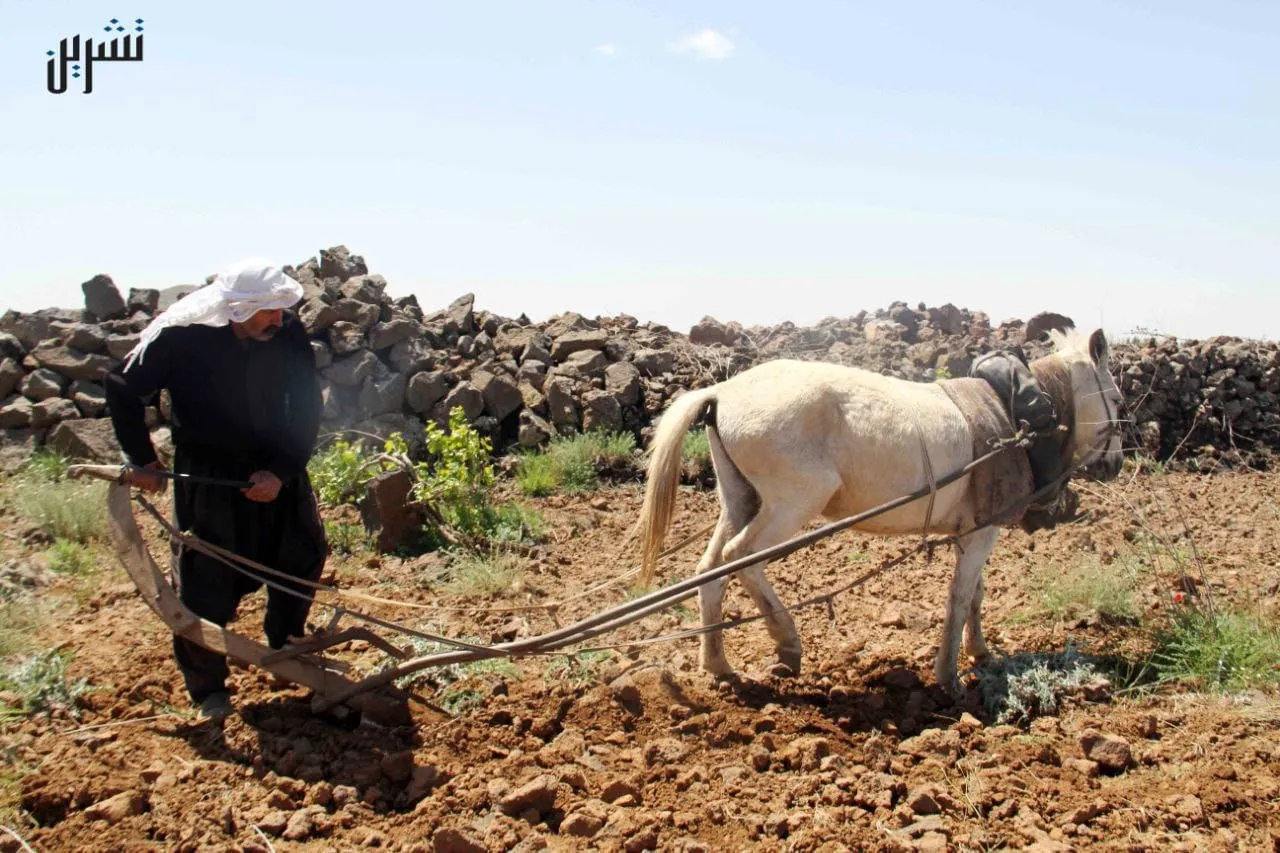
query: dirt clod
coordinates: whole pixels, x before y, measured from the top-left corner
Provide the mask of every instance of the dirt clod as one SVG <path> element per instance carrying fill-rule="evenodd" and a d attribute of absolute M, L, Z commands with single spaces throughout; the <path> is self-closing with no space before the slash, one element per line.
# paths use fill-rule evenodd
<path fill-rule="evenodd" d="M 1112 772 L 1122 772 L 1133 763 L 1132 749 L 1128 741 L 1121 737 L 1089 729 L 1082 733 L 1079 739 L 1081 747 L 1087 757 L 1105 769 Z"/>

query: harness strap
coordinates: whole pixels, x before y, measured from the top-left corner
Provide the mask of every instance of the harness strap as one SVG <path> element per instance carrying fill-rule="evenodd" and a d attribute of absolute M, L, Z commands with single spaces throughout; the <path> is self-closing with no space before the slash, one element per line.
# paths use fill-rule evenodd
<path fill-rule="evenodd" d="M 922 456 L 923 466 L 929 488 L 929 498 L 926 510 L 925 520 L 922 529 L 922 540 L 927 543 L 929 531 L 932 525 L 932 517 L 938 488 L 925 437 L 915 410 L 912 409 L 912 423 L 919 443 Z"/>

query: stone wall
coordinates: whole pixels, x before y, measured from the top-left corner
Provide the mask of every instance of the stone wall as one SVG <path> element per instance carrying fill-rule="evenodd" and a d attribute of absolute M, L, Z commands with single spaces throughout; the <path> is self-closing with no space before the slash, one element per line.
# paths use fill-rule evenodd
<path fill-rule="evenodd" d="M 706 318 L 685 334 L 627 316 L 591 319 L 570 312 L 539 324 L 478 310 L 470 293 L 439 309 L 421 307 L 413 296 L 392 298 L 384 277 L 370 273 L 363 259 L 338 245 L 288 270 L 306 289 L 297 311 L 309 332 L 324 396 L 323 433 L 351 430 L 383 437 L 398 430 L 420 448 L 426 420 L 443 424 L 455 405 L 502 450 L 543 446 L 552 436 L 593 429 L 628 430 L 644 442 L 652 421 L 680 392 L 719 381 L 763 360 L 783 357 L 834 361 L 917 381 L 964 375 L 976 356 L 993 348 L 1024 343 L 1033 357 L 1045 349 L 1036 337 L 1057 315 L 993 324 L 986 314 L 949 305 L 933 308 L 895 303 L 887 308 L 805 326 L 747 327 Z M 130 291 L 124 296 L 107 275 L 83 283 L 84 309 L 5 313 L 0 319 L 0 428 L 10 466 L 44 442 L 76 455 L 117 461 L 100 378 L 128 352 L 153 316 L 194 287 Z M 1185 462 L 1197 467 L 1246 464 L 1261 467 L 1280 445 L 1280 351 L 1275 344 L 1219 337 L 1208 341 L 1149 340 L 1114 343 L 1115 369 L 1137 428 L 1128 440 L 1159 459 Z M 148 413 L 158 442 L 166 442 L 166 400 L 158 399 Z"/>

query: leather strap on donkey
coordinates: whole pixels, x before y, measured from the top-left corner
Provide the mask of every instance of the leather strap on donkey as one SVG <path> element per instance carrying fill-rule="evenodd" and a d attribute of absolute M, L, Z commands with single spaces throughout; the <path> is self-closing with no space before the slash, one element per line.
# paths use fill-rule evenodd
<path fill-rule="evenodd" d="M 969 376 L 983 379 L 992 387 L 1015 428 L 1032 437 L 1025 450 L 1037 491 L 1059 479 L 1071 464 L 1074 417 L 1070 393 L 1070 378 L 1039 365 L 1033 370 L 1021 348 L 988 352 L 976 359 Z M 1057 520 L 1055 512 L 1066 484 L 1064 480 L 1060 485 L 1028 508 L 1020 522 L 1027 532 L 1054 526 Z"/>

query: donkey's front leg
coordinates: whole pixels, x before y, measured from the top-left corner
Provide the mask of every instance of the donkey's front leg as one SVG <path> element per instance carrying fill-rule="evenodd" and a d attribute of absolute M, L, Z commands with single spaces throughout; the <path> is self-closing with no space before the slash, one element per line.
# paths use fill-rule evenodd
<path fill-rule="evenodd" d="M 970 602 L 968 618 L 966 622 L 966 630 L 964 650 L 973 660 L 975 664 L 980 664 L 988 658 L 990 653 L 984 638 L 981 622 L 981 609 L 985 588 L 984 574 L 980 572 L 977 581 L 975 590 Z"/>
<path fill-rule="evenodd" d="M 971 609 L 983 568 L 999 536 L 999 528 L 990 527 L 960 537 L 956 568 L 950 590 L 940 645 L 934 667 L 936 682 L 954 698 L 961 696 L 956 660 L 965 623 L 973 616 Z M 971 642 L 975 635 L 981 643 L 980 627 L 975 620 L 971 635 Z"/>

